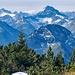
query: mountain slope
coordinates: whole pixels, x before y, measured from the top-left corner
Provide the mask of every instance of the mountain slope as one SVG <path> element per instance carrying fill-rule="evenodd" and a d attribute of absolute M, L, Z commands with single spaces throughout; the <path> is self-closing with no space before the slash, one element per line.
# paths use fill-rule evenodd
<path fill-rule="evenodd" d="M 58 53 L 62 52 L 63 53 L 63 57 L 64 57 L 66 62 L 70 61 L 69 60 L 69 58 L 72 52 L 73 48 L 75 48 L 74 44 L 75 46 L 75 39 L 73 37 L 72 33 L 70 31 L 63 27 L 55 24 L 51 24 L 53 25 L 48 25 L 40 27 L 40 28 L 32 33 L 29 37 L 27 41 L 28 41 L 28 45 L 31 49 L 32 48 L 38 53 L 43 54 L 41 53 L 46 52 L 49 45 L 52 47 L 53 51 L 55 53 L 55 57 Z"/>
<path fill-rule="evenodd" d="M 74 17 L 75 12 L 72 12 L 68 13 L 70 12 L 64 13 L 59 11 L 51 6 L 46 6 L 44 10 L 39 12 L 35 14 L 30 15 L 30 14 L 23 12 L 16 12 L 18 11 L 12 12 L 4 9 L 0 9 L 0 20 L 5 22 L 7 22 L 2 24 L 2 23 L 1 21 L 0 30 L 0 35 L 1 43 L 4 44 L 8 44 L 8 42 L 11 42 L 16 40 L 18 38 L 14 38 L 19 36 L 16 35 L 18 34 L 17 30 L 21 30 L 19 29 L 23 28 L 26 37 L 26 35 L 30 35 L 28 39 L 27 38 L 27 42 L 29 46 L 29 47 L 34 48 L 37 52 L 41 54 L 47 51 L 45 51 L 46 49 L 49 45 L 52 46 L 54 52 L 56 51 L 55 55 L 61 51 L 62 51 L 64 57 L 67 53 L 67 56 L 64 58 L 69 58 L 67 57 L 71 55 L 72 48 L 73 49 L 75 46 L 74 47 L 75 43 L 75 38 L 74 40 L 75 36 L 75 15 Z M 48 24 L 52 24 L 53 25 L 48 25 Z M 7 30 L 6 28 L 7 26 Z M 15 27 L 15 31 L 14 29 Z M 13 36 L 14 35 L 16 36 Z M 10 39 L 7 39 L 8 38 Z"/>
<path fill-rule="evenodd" d="M 33 14 L 31 15 L 27 13 L 23 12 L 19 12 L 15 11 L 16 12 L 11 12 L 7 10 L 3 9 L 0 9 L 0 20 L 4 21 L 8 24 L 14 28 L 18 29 L 19 31 L 21 27 L 22 28 L 24 29 L 24 33 L 26 33 L 28 35 L 34 31 L 36 29 L 42 26 L 44 26 L 48 24 L 57 24 L 62 26 L 66 28 L 72 32 L 74 36 L 75 34 L 75 21 L 74 23 L 75 19 L 73 15 L 75 14 L 74 12 L 67 12 L 63 13 L 51 6 L 46 6 L 44 10 L 37 13 L 38 14 Z"/>
<path fill-rule="evenodd" d="M 33 19 L 31 15 L 24 13 L 21 12 L 17 13 L 19 12 L 10 13 L 10 14 L 6 12 L 2 12 L 0 16 L 0 20 L 4 21 L 11 26 L 16 29 L 20 30 L 22 27 L 24 31 L 24 33 L 28 35 L 36 29 L 37 25 L 39 26 L 40 25 L 34 18 Z"/>
<path fill-rule="evenodd" d="M 18 40 L 19 31 L 13 28 L 6 23 L 2 21 L 0 21 L 0 45 L 6 45 L 10 43 L 10 42 L 14 42 Z"/>
<path fill-rule="evenodd" d="M 57 15 L 66 16 L 66 15 L 61 13 L 56 9 L 51 6 L 46 6 L 45 9 L 37 14 L 39 18 L 40 17 L 51 17 L 56 15 L 57 13 Z"/>

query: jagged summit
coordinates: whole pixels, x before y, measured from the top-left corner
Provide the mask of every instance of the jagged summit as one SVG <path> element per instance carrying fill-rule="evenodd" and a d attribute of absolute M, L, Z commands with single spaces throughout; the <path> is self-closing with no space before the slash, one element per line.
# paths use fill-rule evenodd
<path fill-rule="evenodd" d="M 0 13 L 3 12 L 1 13 L 6 12 L 6 13 L 10 13 L 12 12 L 3 8 L 1 10 L 0 8 Z"/>
<path fill-rule="evenodd" d="M 27 34 L 27 43 L 29 43 L 29 47 L 34 48 L 34 50 L 37 50 L 37 53 L 39 49 L 40 51 L 39 50 L 40 55 L 42 52 L 41 50 L 45 50 L 49 44 L 52 46 L 53 46 L 53 50 L 56 49 L 58 50 L 55 52 L 59 53 L 60 49 L 61 50 L 65 52 L 64 50 L 66 50 L 70 52 L 67 54 L 70 54 L 66 57 L 65 58 L 69 57 L 72 50 L 73 49 L 75 44 L 74 40 L 75 36 L 75 13 L 74 12 L 70 12 L 64 13 L 66 12 L 61 12 L 53 7 L 51 6 L 47 6 L 44 8 L 45 9 L 35 14 L 30 15 L 30 14 L 23 12 L 16 12 L 18 11 L 12 12 L 10 11 L 3 8 L 4 9 L 0 9 L 0 21 L 1 19 L 0 24 L 0 40 L 1 40 L 0 44 L 2 44 L 7 45 L 8 43 L 13 41 L 13 39 L 12 39 L 13 37 L 15 42 L 15 37 L 19 37 L 15 35 L 19 34 L 18 33 L 17 30 L 19 31 L 22 27 L 26 37 Z M 48 26 L 46 25 L 51 24 L 53 25 Z M 73 34 L 74 36 L 70 37 L 72 36 L 69 34 Z M 31 42 L 31 43 L 28 42 L 32 41 Z M 67 29 L 69 30 L 66 30 Z M 40 46 L 40 49 L 39 48 Z"/>
<path fill-rule="evenodd" d="M 48 16 L 49 17 L 57 15 L 65 16 L 67 16 L 63 14 L 58 11 L 58 10 L 51 6 L 46 6 L 44 10 L 38 13 L 39 16 L 46 16 L 47 17 Z"/>
<path fill-rule="evenodd" d="M 49 12 L 55 11 L 60 12 L 53 7 L 51 6 L 46 6 L 44 10 L 44 11 L 48 12 L 46 11 L 51 11 Z"/>

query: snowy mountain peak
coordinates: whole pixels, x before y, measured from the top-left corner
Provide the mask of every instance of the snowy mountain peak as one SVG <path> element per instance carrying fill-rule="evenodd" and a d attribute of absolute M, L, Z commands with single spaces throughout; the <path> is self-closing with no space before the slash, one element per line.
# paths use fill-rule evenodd
<path fill-rule="evenodd" d="M 66 15 L 60 12 L 56 9 L 51 6 L 46 6 L 44 10 L 39 12 L 40 13 L 37 13 L 38 18 L 39 17 L 43 17 L 42 18 L 46 17 L 50 18 L 51 17 L 56 17 L 54 16 L 59 15 L 65 17 L 66 17 Z"/>
<path fill-rule="evenodd" d="M 10 13 L 12 12 L 3 8 L 1 10 L 0 8 L 0 13 L 7 12 L 5 13 Z"/>
<path fill-rule="evenodd" d="M 12 17 L 14 17 L 16 15 L 10 11 L 3 8 L 1 9 L 0 10 L 0 17 L 7 16 L 8 15 Z"/>
<path fill-rule="evenodd" d="M 71 34 L 72 32 L 75 38 L 75 12 L 69 12 L 65 13 L 67 12 L 64 13 L 59 11 L 53 7 L 51 6 L 47 6 L 44 8 L 45 9 L 35 14 L 31 14 L 33 15 L 24 12 L 20 12 L 14 11 L 16 12 L 11 12 L 8 10 L 3 9 L 5 8 L 0 9 L 0 20 L 4 22 L 0 22 L 0 40 L 3 42 L 0 42 L 0 44 L 8 44 L 8 43 L 13 41 L 11 37 L 13 37 L 15 41 L 17 38 L 15 39 L 16 36 L 13 35 L 17 35 L 18 38 L 18 33 L 20 33 L 16 30 L 20 30 L 22 27 L 25 34 L 26 37 L 26 35 L 29 36 L 28 41 L 29 44 L 30 42 L 29 47 L 30 47 L 36 49 L 38 53 L 39 52 L 41 54 L 43 51 L 40 50 L 44 50 L 46 46 L 47 47 L 49 45 L 53 47 L 53 51 L 55 49 L 57 49 L 57 53 L 58 53 L 60 49 L 65 52 L 64 50 L 68 50 L 67 51 L 69 50 L 69 53 L 68 54 L 72 53 L 70 52 L 75 46 L 74 47 L 75 43 L 75 41 L 74 43 L 75 40 L 72 36 L 71 38 Z M 54 24 L 52 25 L 47 25 L 49 24 Z M 64 29 L 67 28 L 69 30 Z M 41 47 L 40 48 L 40 49 L 37 48 Z M 65 28 L 63 28 L 64 26 Z M 36 46 L 35 44 L 36 42 Z M 64 46 L 63 44 L 64 42 Z M 39 49 L 40 51 L 38 51 Z M 4 23 L 5 22 L 7 23 Z M 37 31 L 34 31 L 35 30 Z M 10 41 L 7 41 L 8 40 Z M 35 45 L 35 48 L 34 47 Z"/>
<path fill-rule="evenodd" d="M 46 12 L 51 11 L 49 12 L 55 11 L 59 11 L 57 10 L 51 6 L 46 6 L 44 11 Z"/>

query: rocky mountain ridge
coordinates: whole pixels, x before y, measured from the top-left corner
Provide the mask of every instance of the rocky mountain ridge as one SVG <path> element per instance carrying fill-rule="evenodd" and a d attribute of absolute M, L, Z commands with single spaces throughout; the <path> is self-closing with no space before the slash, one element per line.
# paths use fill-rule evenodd
<path fill-rule="evenodd" d="M 17 40 L 18 39 L 19 31 L 22 27 L 24 34 L 25 32 L 25 34 L 27 41 L 29 47 L 34 49 L 36 52 L 41 54 L 46 51 L 49 45 L 53 48 L 53 50 L 55 53 L 55 55 L 59 53 L 61 50 L 63 54 L 64 57 L 65 53 L 68 55 L 64 58 L 68 60 L 64 60 L 67 62 L 69 61 L 68 57 L 71 55 L 72 51 L 75 47 L 74 44 L 75 46 L 75 12 L 61 12 L 51 6 L 46 6 L 45 9 L 35 14 L 30 14 L 23 12 L 16 12 L 18 11 L 13 12 L 3 9 L 5 8 L 1 9 L 0 10 L 0 21 L 1 19 L 0 24 L 0 38 L 1 40 L 0 45 L 5 45 L 11 42 L 13 42 Z M 56 48 L 56 52 L 55 50 Z"/>

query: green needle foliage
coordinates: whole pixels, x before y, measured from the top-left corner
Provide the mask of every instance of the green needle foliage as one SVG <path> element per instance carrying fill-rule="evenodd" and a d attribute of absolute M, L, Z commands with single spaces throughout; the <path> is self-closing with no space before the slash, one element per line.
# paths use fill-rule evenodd
<path fill-rule="evenodd" d="M 54 57 L 54 52 L 53 54 L 52 50 L 50 46 L 46 54 L 44 54 L 40 55 L 36 53 L 33 49 L 28 48 L 27 43 L 26 45 L 26 40 L 24 36 L 24 34 L 21 28 L 20 33 L 18 43 L 11 43 L 6 46 L 0 46 L 0 75 L 11 75 L 12 73 L 20 71 L 25 72 L 25 71 L 30 75 L 65 75 L 65 71 L 75 71 L 75 48 L 74 50 L 71 57 L 70 62 L 69 64 L 65 66 L 64 61 L 64 59 L 61 52 L 59 52 L 61 53 L 56 55 L 58 56 Z"/>

